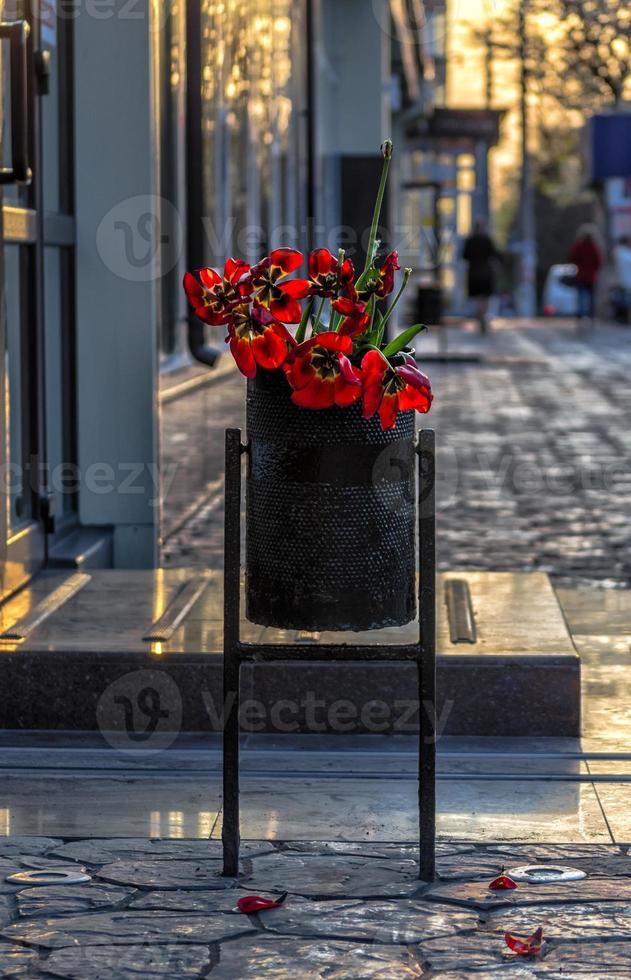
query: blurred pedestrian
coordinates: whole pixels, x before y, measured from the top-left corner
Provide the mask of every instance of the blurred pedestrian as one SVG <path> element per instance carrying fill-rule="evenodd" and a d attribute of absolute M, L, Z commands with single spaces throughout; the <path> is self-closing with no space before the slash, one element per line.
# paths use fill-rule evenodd
<path fill-rule="evenodd" d="M 494 262 L 501 262 L 501 255 L 487 231 L 485 223 L 481 220 L 477 220 L 472 233 L 465 241 L 463 252 L 463 258 L 468 264 L 468 296 L 474 302 L 476 317 L 482 332 L 487 331 L 487 321 L 489 301 L 495 290 L 495 277 Z"/>
<path fill-rule="evenodd" d="M 631 312 L 631 238 L 627 235 L 620 238 L 613 251 L 615 275 L 614 296 L 614 308 L 616 319 L 622 323 L 629 323 Z"/>
<path fill-rule="evenodd" d="M 578 299 L 578 319 L 587 318 L 593 322 L 595 317 L 595 293 L 599 273 L 603 265 L 603 254 L 599 242 L 597 229 L 592 224 L 586 224 L 580 227 L 573 245 L 569 254 L 569 261 L 577 267 L 575 282 Z"/>

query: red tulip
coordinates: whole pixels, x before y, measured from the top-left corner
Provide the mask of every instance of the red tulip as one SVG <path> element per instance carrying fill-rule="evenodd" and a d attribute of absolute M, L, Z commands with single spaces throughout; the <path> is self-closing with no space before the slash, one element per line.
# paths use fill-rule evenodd
<path fill-rule="evenodd" d="M 393 291 L 395 283 L 395 272 L 400 269 L 399 259 L 397 251 L 392 251 L 386 258 L 383 265 L 379 271 L 379 281 L 377 291 L 377 295 L 381 298 L 388 296 Z"/>
<path fill-rule="evenodd" d="M 284 363 L 291 347 L 295 347 L 295 340 L 284 325 L 276 321 L 269 311 L 255 304 L 251 309 L 249 303 L 244 303 L 232 311 L 229 326 L 228 340 L 231 352 L 240 371 L 247 377 L 252 378 L 257 374 L 257 366 L 270 370 L 280 368 Z"/>
<path fill-rule="evenodd" d="M 248 296 L 252 289 L 247 277 L 251 267 L 245 263 L 231 258 L 227 260 L 222 278 L 213 268 L 198 269 L 195 275 L 187 272 L 184 277 L 184 287 L 189 301 L 199 319 L 211 325 L 223 325 L 227 323 L 231 310 Z"/>
<path fill-rule="evenodd" d="M 395 272 L 400 269 L 398 252 L 394 251 L 387 255 L 380 269 L 371 269 L 363 285 L 358 290 L 354 285 L 347 287 L 347 295 L 352 299 L 367 302 L 373 294 L 379 299 L 383 299 L 392 293 L 395 283 Z"/>
<path fill-rule="evenodd" d="M 504 937 L 507 945 L 517 956 L 536 955 L 540 953 L 543 945 L 543 932 L 540 926 L 533 935 L 524 940 L 514 936 L 507 932 Z"/>
<path fill-rule="evenodd" d="M 354 267 L 351 259 L 345 259 L 341 261 L 326 248 L 320 248 L 311 252 L 309 259 L 309 275 L 311 283 L 311 294 L 331 298 L 337 297 L 341 291 L 353 281 L 354 275 Z"/>
<path fill-rule="evenodd" d="M 295 404 L 305 408 L 316 409 L 328 408 L 333 406 L 346 407 L 361 398 L 361 378 L 359 373 L 351 364 L 347 357 L 352 351 L 352 339 L 334 332 L 324 332 L 297 346 L 290 354 L 284 366 L 285 373 L 293 390 L 292 400 Z"/>
<path fill-rule="evenodd" d="M 398 411 L 415 409 L 421 413 L 427 413 L 431 406 L 433 398 L 429 379 L 416 368 L 412 358 L 406 358 L 402 365 L 394 367 L 379 351 L 371 350 L 364 357 L 362 363 L 363 397 L 363 417 L 369 419 L 379 412 L 382 430 L 395 428 Z"/>
<path fill-rule="evenodd" d="M 309 295 L 311 288 L 309 280 L 298 279 L 281 283 L 281 280 L 300 266 L 304 260 L 303 253 L 293 249 L 276 249 L 251 270 L 250 280 L 255 291 L 255 299 L 261 305 L 267 308 L 276 319 L 284 323 L 298 323 L 303 315 L 298 301 Z"/>

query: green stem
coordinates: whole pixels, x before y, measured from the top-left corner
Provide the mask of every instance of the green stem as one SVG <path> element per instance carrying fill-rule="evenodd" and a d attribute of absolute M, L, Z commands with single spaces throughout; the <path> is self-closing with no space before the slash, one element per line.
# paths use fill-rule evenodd
<path fill-rule="evenodd" d="M 326 297 L 323 297 L 321 301 L 315 322 L 312 328 L 312 335 L 316 335 L 318 331 L 318 328 L 321 322 L 322 316 L 326 302 Z"/>
<path fill-rule="evenodd" d="M 332 308 L 329 326 L 329 330 L 333 332 L 337 331 L 341 322 L 342 318 L 341 314 L 338 313 Z M 340 248 L 338 251 L 338 271 L 342 267 L 346 254 L 344 249 Z"/>
<path fill-rule="evenodd" d="M 313 309 L 314 299 L 312 298 L 306 306 L 296 333 L 295 338 L 298 343 L 302 343 L 305 338 L 307 326 Z"/>
<path fill-rule="evenodd" d="M 370 334 L 373 328 L 376 310 L 376 297 L 374 293 L 370 298 L 367 305 L 366 310 L 366 314 L 370 316 L 370 323 L 366 332 Z"/>
<path fill-rule="evenodd" d="M 384 143 L 382 147 L 383 161 L 383 165 L 380 183 L 374 210 L 367 252 L 364 274 L 368 271 L 372 264 L 374 259 L 374 254 L 378 228 L 384 199 L 393 147 L 392 141 L 388 139 Z"/>
<path fill-rule="evenodd" d="M 401 298 L 409 282 L 413 270 L 410 268 L 405 268 L 404 273 L 403 282 L 392 303 L 383 318 L 381 326 L 384 328 L 390 318 Z"/>

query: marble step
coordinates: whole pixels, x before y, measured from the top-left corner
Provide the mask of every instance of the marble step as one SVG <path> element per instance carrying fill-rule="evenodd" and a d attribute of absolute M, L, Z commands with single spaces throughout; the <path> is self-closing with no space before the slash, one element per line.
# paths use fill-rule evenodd
<path fill-rule="evenodd" d="M 146 730 L 213 731 L 222 727 L 222 584 L 220 572 L 209 572 L 201 590 L 188 589 L 193 605 L 182 600 L 182 589 L 201 574 L 197 569 L 149 571 L 93 570 L 77 592 L 67 587 L 68 575 L 46 572 L 0 610 L 0 647 L 0 728 L 122 730 L 141 740 Z M 547 736 L 577 737 L 580 733 L 580 661 L 547 575 L 543 574 L 460 572 L 438 576 L 437 730 L 446 735 Z M 246 732 L 413 734 L 418 720 L 417 669 L 414 663 L 338 663 L 313 660 L 319 645 L 332 643 L 413 645 L 418 637 L 418 625 L 363 634 L 302 634 L 265 629 L 243 621 L 241 638 L 251 643 L 288 648 L 299 657 L 309 651 L 303 662 L 244 663 L 241 680 L 242 726 Z M 453 642 L 445 596 L 446 584 L 455 580 L 470 593 L 475 642 Z M 164 641 L 150 642 L 152 624 L 159 622 Z M 52 594 L 63 599 L 59 604 L 49 602 Z M 42 607 L 51 611 L 42 619 L 38 613 Z M 169 629 L 169 607 L 176 612 Z"/>

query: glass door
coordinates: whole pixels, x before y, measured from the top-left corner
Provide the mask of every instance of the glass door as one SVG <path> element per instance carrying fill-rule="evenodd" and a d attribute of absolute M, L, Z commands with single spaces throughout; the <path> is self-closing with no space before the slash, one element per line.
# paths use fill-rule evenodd
<path fill-rule="evenodd" d="M 39 97 L 46 60 L 40 50 L 40 22 L 28 0 L 0 0 L 0 210 L 1 214 L 0 235 L 0 461 L 0 597 L 4 598 L 29 578 L 45 561 L 45 523 L 49 516 L 44 434 L 43 389 L 42 230 L 39 121 Z"/>

